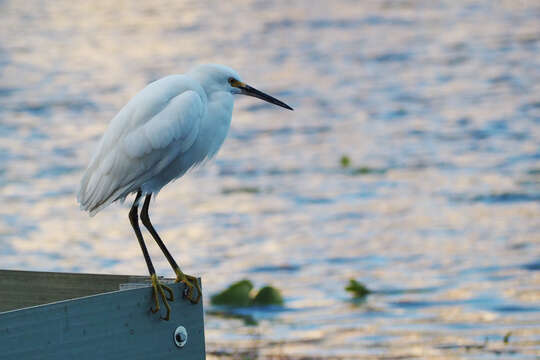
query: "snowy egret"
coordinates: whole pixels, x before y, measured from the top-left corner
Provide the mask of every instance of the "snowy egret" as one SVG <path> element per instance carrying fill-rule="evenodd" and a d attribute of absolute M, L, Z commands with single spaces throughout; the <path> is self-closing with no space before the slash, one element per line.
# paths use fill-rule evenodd
<path fill-rule="evenodd" d="M 140 215 L 140 219 L 162 251 L 176 274 L 176 282 L 183 282 L 186 286 L 185 296 L 195 304 L 201 299 L 201 289 L 196 278 L 182 272 L 151 223 L 148 210 L 152 195 L 158 193 L 163 186 L 180 177 L 191 168 L 216 154 L 223 142 L 229 129 L 233 110 L 234 94 L 241 94 L 255 97 L 276 105 L 292 110 L 288 105 L 244 83 L 233 69 L 221 65 L 208 64 L 198 66 L 184 75 L 170 75 L 149 84 L 129 101 L 111 121 L 98 146 L 82 178 L 77 198 L 83 210 L 89 211 L 92 216 L 116 200 L 122 200 L 132 193 L 137 193 L 129 214 L 129 218 L 143 253 L 151 278 L 155 307 L 151 311 L 156 312 L 160 309 L 159 296 L 167 310 L 164 319 L 169 320 L 170 308 L 168 301 L 174 301 L 171 289 L 159 281 L 147 250 L 138 222 L 139 201 L 145 196 Z"/>

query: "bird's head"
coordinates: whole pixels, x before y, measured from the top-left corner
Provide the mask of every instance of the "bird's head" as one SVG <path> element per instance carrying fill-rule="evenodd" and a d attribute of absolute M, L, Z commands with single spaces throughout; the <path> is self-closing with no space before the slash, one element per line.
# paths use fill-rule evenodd
<path fill-rule="evenodd" d="M 190 71 L 190 74 L 199 81 L 201 85 L 207 93 L 210 93 L 218 91 L 226 91 L 235 94 L 240 94 L 255 97 L 290 110 L 294 110 L 291 107 L 279 100 L 252 87 L 242 82 L 240 77 L 236 71 L 226 66 L 215 64 L 204 64 L 196 67 Z"/>

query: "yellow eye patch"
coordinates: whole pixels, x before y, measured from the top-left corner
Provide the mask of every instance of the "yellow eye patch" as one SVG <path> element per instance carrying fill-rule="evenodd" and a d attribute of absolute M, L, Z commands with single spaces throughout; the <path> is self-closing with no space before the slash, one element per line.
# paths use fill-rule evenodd
<path fill-rule="evenodd" d="M 239 88 L 245 86 L 245 84 L 233 78 L 229 78 L 229 82 L 232 87 L 236 87 Z"/>

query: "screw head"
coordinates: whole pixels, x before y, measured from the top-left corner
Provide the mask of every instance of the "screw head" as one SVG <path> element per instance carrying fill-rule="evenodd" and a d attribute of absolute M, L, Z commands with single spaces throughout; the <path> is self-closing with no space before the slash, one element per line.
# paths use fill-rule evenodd
<path fill-rule="evenodd" d="M 176 346 L 180 348 L 184 347 L 187 342 L 188 336 L 187 330 L 183 326 L 179 325 L 176 329 L 173 336 L 174 340 Z"/>

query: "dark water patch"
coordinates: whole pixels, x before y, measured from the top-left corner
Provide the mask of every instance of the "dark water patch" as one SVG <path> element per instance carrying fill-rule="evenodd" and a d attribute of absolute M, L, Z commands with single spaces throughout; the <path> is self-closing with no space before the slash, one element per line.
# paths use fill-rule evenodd
<path fill-rule="evenodd" d="M 267 169 L 249 168 L 244 168 L 240 169 L 230 166 L 224 165 L 219 167 L 219 176 L 232 176 L 236 177 L 249 178 L 261 176 L 277 176 L 296 175 L 302 173 L 304 170 L 297 168 L 286 169 L 282 168 L 271 168 Z M 219 159 L 216 163 L 220 164 Z"/>
<path fill-rule="evenodd" d="M 530 134 L 526 132 L 510 132 L 512 133 L 508 133 L 507 137 L 512 140 L 519 141 L 527 140 L 530 136 Z"/>
<path fill-rule="evenodd" d="M 76 156 L 76 152 L 74 148 L 72 147 L 54 147 L 53 149 L 53 153 L 60 156 L 65 157 L 73 158 Z"/>
<path fill-rule="evenodd" d="M 261 136 L 280 136 L 296 134 L 302 134 L 309 135 L 325 133 L 331 131 L 331 127 L 327 125 L 321 125 L 319 126 L 304 126 L 296 127 L 286 126 L 278 128 L 272 129 L 250 129 L 245 131 L 241 133 L 236 132 L 236 138 L 249 140 Z"/>
<path fill-rule="evenodd" d="M 338 221 L 345 220 L 358 220 L 364 218 L 365 218 L 366 214 L 365 213 L 357 212 L 340 212 L 342 213 L 335 214 L 328 217 L 328 220 Z"/>
<path fill-rule="evenodd" d="M 202 28 L 200 23 L 193 23 L 191 24 L 183 24 L 177 25 L 169 30 L 165 30 L 164 33 L 169 34 L 176 34 L 178 33 L 183 34 L 185 33 L 198 31 Z"/>
<path fill-rule="evenodd" d="M 313 30 L 335 29 L 348 30 L 366 26 L 378 26 L 382 25 L 389 26 L 410 26 L 414 24 L 413 20 L 396 17 L 374 15 L 370 15 L 360 19 L 352 19 L 344 18 L 338 19 L 322 18 L 305 21 L 299 21 L 288 18 L 277 21 L 272 21 L 264 23 L 264 28 L 265 32 L 271 31 L 288 30 L 298 27 L 303 26 L 307 27 Z"/>
<path fill-rule="evenodd" d="M 405 168 L 415 170 L 434 169 L 432 168 L 443 170 L 456 170 L 458 167 L 454 164 L 449 162 L 441 161 L 437 161 L 433 163 L 426 161 L 417 161 L 406 165 Z"/>
<path fill-rule="evenodd" d="M 349 29 L 358 27 L 362 24 L 362 20 L 340 19 L 317 19 L 311 20 L 306 22 L 307 26 L 310 28 L 318 30 L 323 29 L 332 28 L 345 29 Z"/>
<path fill-rule="evenodd" d="M 66 110 L 77 113 L 80 113 L 87 110 L 97 110 L 98 108 L 96 104 L 92 102 L 84 100 L 63 100 L 61 101 L 39 102 L 29 102 L 20 104 L 16 106 L 14 110 L 20 112 L 28 113 L 37 116 L 43 116 L 48 115 L 54 110 Z"/>
<path fill-rule="evenodd" d="M 2 87 L 0 87 L 0 97 L 5 97 L 9 96 L 18 90 L 14 88 Z"/>
<path fill-rule="evenodd" d="M 471 124 L 471 118 L 469 117 L 460 117 L 456 122 L 456 124 L 462 127 L 465 127 Z"/>
<path fill-rule="evenodd" d="M 242 131 L 235 131 L 230 135 L 236 139 L 244 141 L 251 140 L 261 136 L 281 136 L 292 135 L 298 130 L 289 126 L 279 127 L 281 128 L 269 129 L 246 129 Z"/>
<path fill-rule="evenodd" d="M 367 257 L 333 257 L 326 259 L 326 261 L 331 264 L 347 264 L 360 262 L 364 261 Z"/>
<path fill-rule="evenodd" d="M 487 139 L 494 136 L 503 137 L 509 139 L 521 141 L 526 139 L 530 136 L 528 133 L 521 131 L 510 131 L 507 119 L 500 119 L 491 121 L 483 128 L 477 128 L 469 130 L 466 134 L 468 137 L 474 140 L 482 140 Z"/>
<path fill-rule="evenodd" d="M 498 85 L 510 85 L 516 87 L 520 87 L 521 83 L 518 81 L 519 80 L 510 74 L 506 73 L 491 78 L 487 81 L 491 84 L 495 86 Z"/>
<path fill-rule="evenodd" d="M 387 120 L 397 120 L 401 119 L 405 117 L 409 114 L 407 110 L 403 108 L 401 108 L 387 112 L 382 115 L 382 119 Z"/>
<path fill-rule="evenodd" d="M 508 157 L 503 161 L 496 166 L 496 168 L 512 167 L 522 163 L 530 163 L 528 162 L 534 163 L 538 160 L 540 160 L 540 151 L 532 153 L 524 153 L 511 156 Z"/>
<path fill-rule="evenodd" d="M 540 42 L 540 34 L 532 32 L 524 34 L 522 34 L 518 35 L 518 40 L 521 44 L 529 46 L 532 45 L 536 45 L 536 43 Z"/>
<path fill-rule="evenodd" d="M 493 274 L 486 276 L 486 278 L 487 280 L 495 282 L 500 281 L 506 281 L 515 278 L 515 276 L 511 275 L 504 275 Z"/>
<path fill-rule="evenodd" d="M 271 176 L 293 175 L 299 174 L 302 173 L 302 170 L 298 168 L 283 169 L 277 168 L 272 168 L 265 171 L 265 174 Z"/>
<path fill-rule="evenodd" d="M 12 136 L 12 135 L 18 128 L 17 124 L 13 123 L 8 124 L 4 123 L 0 123 L 0 137 L 3 137 Z"/>
<path fill-rule="evenodd" d="M 519 312 L 517 313 L 528 312 L 536 312 L 540 311 L 540 307 L 536 306 L 536 307 L 531 306 L 531 307 L 516 305 L 505 305 L 503 306 L 498 306 L 493 308 L 493 310 L 499 312 L 508 313 L 508 312 L 512 313 Z"/>
<path fill-rule="evenodd" d="M 410 263 L 421 260 L 424 256 L 425 255 L 419 254 L 413 254 L 409 255 L 396 257 L 393 258 L 394 261 L 399 262 Z"/>
<path fill-rule="evenodd" d="M 285 272 L 296 272 L 300 270 L 301 266 L 299 265 L 285 264 L 283 265 L 275 265 L 261 266 L 253 267 L 248 270 L 248 272 L 255 273 L 264 273 Z"/>
<path fill-rule="evenodd" d="M 469 57 L 465 55 L 455 55 L 457 56 L 452 56 L 447 59 L 446 60 L 446 65 L 451 66 L 455 66 L 460 65 L 466 63 L 469 59 Z"/>
<path fill-rule="evenodd" d="M 404 92 L 401 92 L 391 98 L 396 102 L 401 103 L 406 103 L 422 105 L 426 105 L 431 101 L 427 98 L 417 94 Z"/>
<path fill-rule="evenodd" d="M 26 140 L 28 140 L 30 142 L 37 140 L 43 140 L 48 139 L 51 137 L 50 136 L 38 128 L 32 128 L 28 135 L 26 136 Z"/>
<path fill-rule="evenodd" d="M 516 193 L 502 193 L 500 194 L 479 195 L 471 198 L 472 203 L 473 202 L 500 203 L 528 202 L 531 201 L 540 201 L 540 194 Z"/>
<path fill-rule="evenodd" d="M 475 203 L 498 204 L 509 204 L 521 202 L 533 202 L 540 201 L 540 194 L 534 193 L 506 192 L 507 193 L 490 194 L 470 196 L 471 195 L 453 195 L 449 196 L 449 200 L 455 202 L 470 202 Z"/>
<path fill-rule="evenodd" d="M 453 131 L 449 130 L 451 131 L 441 132 L 436 132 L 433 137 L 437 140 L 441 141 L 442 142 L 462 142 L 465 137 L 464 133 L 459 131 Z M 478 147 L 477 143 L 472 144 L 476 147 Z"/>
<path fill-rule="evenodd" d="M 423 137 L 427 135 L 429 133 L 424 130 L 418 129 L 412 129 L 408 131 L 407 134 L 414 137 Z"/>
<path fill-rule="evenodd" d="M 349 174 L 353 176 L 372 175 L 376 174 L 380 175 L 386 173 L 388 169 L 380 168 L 375 168 L 364 166 L 356 168 L 349 170 Z"/>
<path fill-rule="evenodd" d="M 332 265 L 346 265 L 362 263 L 371 268 L 378 267 L 382 267 L 388 264 L 390 260 L 387 257 L 378 255 L 366 255 L 368 256 L 363 256 L 347 257 L 345 256 L 331 257 L 323 260 L 325 262 Z"/>
<path fill-rule="evenodd" d="M 439 237 L 450 238 L 454 238 L 459 235 L 464 233 L 464 231 L 460 229 L 444 228 L 435 227 L 433 228 L 419 228 L 417 229 L 417 233 L 423 237 L 428 238 Z"/>
<path fill-rule="evenodd" d="M 258 187 L 243 186 L 239 187 L 226 187 L 222 188 L 221 193 L 225 195 L 236 194 L 240 193 L 249 194 L 257 194 L 261 192 L 261 189 Z"/>
<path fill-rule="evenodd" d="M 321 197 L 316 197 L 298 196 L 294 196 L 294 200 L 297 204 L 301 205 L 312 204 L 317 205 L 315 204 L 321 205 L 325 205 L 333 203 L 334 201 L 333 199 Z"/>
<path fill-rule="evenodd" d="M 489 138 L 492 134 L 488 131 L 481 129 L 472 129 L 467 133 L 468 137 L 469 137 L 475 140 L 483 140 Z"/>
<path fill-rule="evenodd" d="M 488 81 L 493 84 L 504 83 L 505 83 L 509 82 L 513 80 L 513 77 L 509 74 L 502 74 L 497 76 L 496 76 L 489 79 Z"/>
<path fill-rule="evenodd" d="M 411 26 L 414 22 L 410 20 L 401 18 L 371 15 L 361 19 L 318 19 L 306 22 L 309 28 L 316 29 L 326 29 L 330 28 L 345 29 L 352 29 L 364 26 L 376 26 L 380 25 L 395 26 Z"/>
<path fill-rule="evenodd" d="M 258 102 L 251 104 L 244 107 L 244 110 L 250 112 L 257 112 L 263 110 L 267 110 L 274 107 L 275 105 L 270 104 L 266 102 Z"/>
<path fill-rule="evenodd" d="M 483 342 L 474 343 L 466 344 L 444 344 L 436 345 L 435 347 L 442 350 L 452 350 L 463 349 L 467 352 L 470 352 L 472 350 L 485 350 L 488 345 L 489 341 L 488 342 L 488 337 L 485 337 Z M 458 324 L 458 328 L 462 330 L 471 328 L 466 324 Z M 454 325 L 456 324 L 451 324 Z M 464 326 L 462 327 L 459 326 Z"/>
<path fill-rule="evenodd" d="M 380 25 L 403 26 L 410 26 L 416 23 L 409 19 L 399 18 L 395 17 L 381 16 L 372 15 L 365 17 L 362 21 L 363 23 L 369 25 Z"/>
<path fill-rule="evenodd" d="M 531 244 L 526 242 L 519 242 L 521 243 L 516 243 L 509 246 L 509 249 L 514 250 L 520 250 L 525 249 L 531 246 Z"/>
<path fill-rule="evenodd" d="M 434 307 L 463 306 L 465 305 L 473 307 L 477 309 L 492 309 L 496 311 L 506 312 L 517 311 L 538 311 L 538 307 L 528 307 L 509 305 L 504 305 L 503 301 L 493 294 L 487 294 L 464 300 L 439 300 L 435 301 L 423 300 L 402 300 L 389 303 L 396 307 L 407 309 L 417 309 Z M 428 292 L 434 292 L 440 290 L 436 288 L 428 288 Z"/>
<path fill-rule="evenodd" d="M 477 267 L 472 267 L 464 269 L 459 272 L 459 276 L 464 276 L 472 274 L 476 274 L 483 273 L 481 274 L 488 273 L 492 273 L 500 271 L 500 270 L 504 269 L 503 267 L 496 265 L 491 266 Z"/>
<path fill-rule="evenodd" d="M 434 293 L 440 291 L 441 287 L 421 287 L 419 288 L 393 288 L 373 290 L 373 294 L 386 295 L 394 295 L 415 294 L 421 294 Z"/>
<path fill-rule="evenodd" d="M 439 84 L 444 84 L 448 83 L 454 79 L 454 76 L 449 74 L 441 74 L 436 77 L 436 78 Z"/>
<path fill-rule="evenodd" d="M 264 26 L 264 32 L 268 32 L 276 30 L 289 29 L 290 29 L 297 26 L 300 22 L 290 19 L 287 18 L 276 21 L 270 21 L 265 23 Z"/>
<path fill-rule="evenodd" d="M 411 55 L 407 53 L 391 52 L 387 53 L 385 53 L 377 55 L 376 55 L 370 59 L 376 61 L 374 62 L 382 63 L 399 62 L 403 62 L 408 61 L 411 57 Z"/>
<path fill-rule="evenodd" d="M 322 125 L 318 126 L 304 126 L 295 128 L 295 132 L 307 135 L 321 134 L 330 132 L 332 130 L 331 126 L 325 125 Z"/>
<path fill-rule="evenodd" d="M 40 169 L 35 175 L 35 178 L 53 178 L 61 176 L 81 170 L 81 166 L 71 166 L 57 165 L 55 166 L 49 167 L 44 169 Z"/>
<path fill-rule="evenodd" d="M 247 178 L 254 177 L 260 174 L 260 170 L 252 168 L 244 168 L 240 169 L 224 165 L 219 167 L 219 175 L 222 176 L 231 176 Z M 219 166 L 220 161 L 216 161 L 216 162 Z"/>
<path fill-rule="evenodd" d="M 74 188 L 67 187 L 59 189 L 45 192 L 42 194 L 43 198 L 54 198 L 68 196 L 74 196 Z"/>
<path fill-rule="evenodd" d="M 525 264 L 521 266 L 523 269 L 531 271 L 540 271 L 540 259 L 537 260 L 530 263 Z"/>
<path fill-rule="evenodd" d="M 535 101 L 527 103 L 526 103 L 520 106 L 520 108 L 519 108 L 521 111 L 526 113 L 536 111 L 540 111 L 540 101 Z"/>
<path fill-rule="evenodd" d="M 406 300 L 402 300 L 400 301 L 394 302 L 390 302 L 390 305 L 400 308 L 405 309 L 417 309 L 431 307 L 440 306 L 444 305 L 440 302 L 420 301 Z"/>
<path fill-rule="evenodd" d="M 6 215 L 2 215 L 2 219 L 4 223 L 9 224 L 11 228 L 17 229 L 17 235 L 23 238 L 28 237 L 32 232 L 37 231 L 39 224 L 34 222 L 29 218 L 25 217 L 21 215 L 12 215 L 8 214 Z"/>

